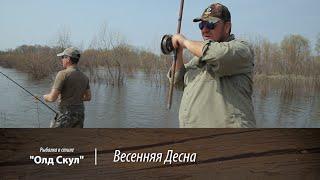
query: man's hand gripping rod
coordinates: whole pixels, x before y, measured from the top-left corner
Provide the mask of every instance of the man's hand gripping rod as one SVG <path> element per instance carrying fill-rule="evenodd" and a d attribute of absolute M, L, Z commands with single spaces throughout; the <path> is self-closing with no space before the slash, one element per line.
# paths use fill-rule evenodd
<path fill-rule="evenodd" d="M 173 70 L 172 68 L 171 73 L 172 71 L 171 76 L 171 81 L 170 86 L 168 99 L 167 106 L 168 109 L 171 109 L 172 102 L 173 88 L 174 90 L 175 73 L 177 57 L 178 50 L 176 48 L 174 51 Z M 177 34 L 180 34 L 181 29 L 181 25 L 183 12 L 184 4 L 184 0 L 181 0 L 180 3 L 180 8 L 178 21 Z"/>

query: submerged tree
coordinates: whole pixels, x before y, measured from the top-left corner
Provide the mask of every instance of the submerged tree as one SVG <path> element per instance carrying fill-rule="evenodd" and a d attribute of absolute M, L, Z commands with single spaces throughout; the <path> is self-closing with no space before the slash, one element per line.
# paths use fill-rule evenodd
<path fill-rule="evenodd" d="M 61 28 L 58 32 L 56 44 L 59 49 L 64 49 L 71 46 L 72 45 L 71 40 L 71 34 L 69 30 L 68 31 L 66 27 L 62 27 L 64 28 Z"/>
<path fill-rule="evenodd" d="M 298 61 L 304 61 L 310 58 L 310 44 L 309 40 L 304 37 L 300 35 L 288 35 L 290 36 L 286 36 L 281 43 L 281 47 L 284 60 L 285 60 L 290 63 L 295 63 Z"/>

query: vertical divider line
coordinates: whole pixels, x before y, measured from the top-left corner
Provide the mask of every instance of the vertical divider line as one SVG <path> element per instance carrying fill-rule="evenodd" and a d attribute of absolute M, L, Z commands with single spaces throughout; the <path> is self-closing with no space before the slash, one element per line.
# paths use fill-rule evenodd
<path fill-rule="evenodd" d="M 95 148 L 95 165 L 97 165 L 97 148 Z"/>

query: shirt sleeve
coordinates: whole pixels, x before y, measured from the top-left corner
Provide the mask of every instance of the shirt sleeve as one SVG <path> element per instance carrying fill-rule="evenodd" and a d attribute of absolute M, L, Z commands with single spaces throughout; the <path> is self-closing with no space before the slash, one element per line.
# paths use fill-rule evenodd
<path fill-rule="evenodd" d="M 204 41 L 203 51 L 203 55 L 200 59 L 200 64 L 206 63 L 211 65 L 215 67 L 215 72 L 219 74 L 225 76 L 229 76 L 244 73 L 248 73 L 253 71 L 253 52 L 250 47 L 249 44 L 243 41 L 235 40 L 228 42 L 222 42 L 220 43 L 207 40 L 208 41 Z"/>
<path fill-rule="evenodd" d="M 60 91 L 62 90 L 64 83 L 65 79 L 65 75 L 61 70 L 56 76 L 52 89 L 56 89 Z"/>

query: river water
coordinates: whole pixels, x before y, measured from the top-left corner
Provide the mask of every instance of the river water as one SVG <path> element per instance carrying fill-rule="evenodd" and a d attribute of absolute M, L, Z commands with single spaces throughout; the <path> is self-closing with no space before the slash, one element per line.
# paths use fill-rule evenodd
<path fill-rule="evenodd" d="M 86 108 L 85 113 L 86 114 L 84 127 L 89 128 L 176 128 L 179 126 L 178 117 L 178 112 L 180 101 L 182 95 L 182 91 L 174 91 L 172 108 L 169 112 L 166 108 L 166 102 L 167 88 L 161 88 L 153 86 L 146 80 L 143 74 L 139 74 L 133 77 L 128 77 L 124 86 L 120 88 L 98 84 L 91 84 L 92 100 L 85 103 Z M 320 128 L 320 94 L 307 94 L 288 99 L 282 97 L 275 91 L 268 92 L 267 95 L 261 96 L 258 91 L 255 91 L 253 97 L 257 127 L 266 128 Z M 54 113 L 41 104 L 36 102 L 32 97 L 0 74 L 0 128 L 36 128 L 40 127 L 45 128 L 49 126 L 50 122 L 54 117 Z M 19 72 L 14 69 L 8 69 L 0 67 L 0 71 L 6 74 L 31 92 L 39 96 L 49 92 L 52 84 L 52 80 L 47 79 L 40 81 L 31 81 L 26 74 Z M 56 104 L 52 102 L 51 106 L 56 109 Z"/>

